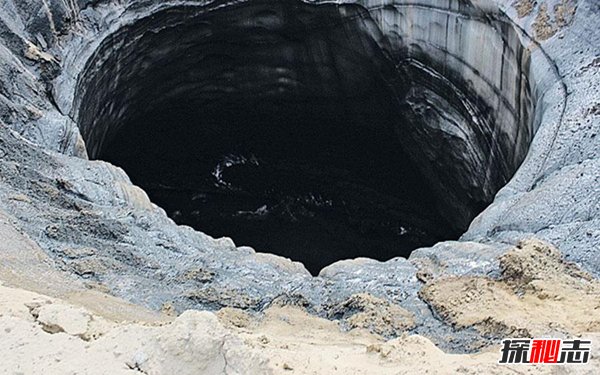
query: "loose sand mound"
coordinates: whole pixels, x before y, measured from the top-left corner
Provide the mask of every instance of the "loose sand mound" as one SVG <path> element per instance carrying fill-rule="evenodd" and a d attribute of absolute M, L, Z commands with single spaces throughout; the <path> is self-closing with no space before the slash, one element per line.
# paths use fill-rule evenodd
<path fill-rule="evenodd" d="M 562 337 L 600 331 L 600 282 L 562 259 L 559 251 L 550 245 L 534 240 L 524 242 L 501 258 L 500 263 L 502 278 L 497 280 L 481 277 L 453 277 L 432 281 L 421 290 L 421 295 L 443 319 L 459 328 L 474 326 L 483 333 L 503 336 L 524 337 L 547 335 Z"/>

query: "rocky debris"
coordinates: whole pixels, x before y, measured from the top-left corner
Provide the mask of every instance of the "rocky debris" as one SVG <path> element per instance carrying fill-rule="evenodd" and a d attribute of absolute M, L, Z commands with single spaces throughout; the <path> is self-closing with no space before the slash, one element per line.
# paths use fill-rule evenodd
<path fill-rule="evenodd" d="M 177 312 L 172 302 L 165 302 L 161 307 L 160 312 L 165 315 L 169 317 L 175 317 L 177 316 Z"/>
<path fill-rule="evenodd" d="M 548 13 L 548 9 L 546 4 L 542 4 L 539 9 L 535 22 L 533 23 L 533 27 L 535 32 L 536 38 L 540 40 L 546 40 L 556 34 L 557 30 L 555 26 L 551 21 L 550 17 Z"/>
<path fill-rule="evenodd" d="M 27 40 L 27 47 L 24 53 L 25 57 L 31 60 L 37 61 L 41 61 L 47 63 L 52 63 L 57 64 L 58 62 L 55 57 L 39 49 L 40 48 Z"/>
<path fill-rule="evenodd" d="M 535 0 L 519 0 L 514 3 L 514 6 L 517 11 L 518 16 L 521 18 L 527 16 L 532 13 L 537 3 Z"/>
<path fill-rule="evenodd" d="M 16 194 L 8 198 L 11 200 L 12 200 L 25 203 L 31 203 L 31 200 L 24 194 Z"/>
<path fill-rule="evenodd" d="M 119 264 L 113 260 L 109 258 L 103 258 L 99 257 L 97 258 L 89 259 L 84 259 L 74 260 L 68 263 L 70 269 L 76 274 L 83 277 L 93 277 L 101 275 L 106 273 L 110 269 L 117 269 L 119 266 Z"/>
<path fill-rule="evenodd" d="M 587 109 L 585 115 L 586 117 L 591 115 L 592 116 L 596 116 L 600 115 L 600 103 L 596 103 Z M 599 60 L 600 62 L 600 59 Z"/>
<path fill-rule="evenodd" d="M 211 309 L 226 307 L 254 310 L 258 309 L 263 299 L 254 298 L 240 293 L 234 290 L 218 289 L 210 287 L 192 291 L 185 294 L 185 298 L 194 301 L 208 305 Z"/>
<path fill-rule="evenodd" d="M 250 326 L 252 322 L 252 316 L 248 313 L 242 310 L 228 307 L 222 309 L 217 312 L 217 315 L 219 319 L 225 326 L 229 327 L 246 328 Z"/>
<path fill-rule="evenodd" d="M 543 1 L 525 0 L 520 0 L 513 3 L 519 18 L 523 18 L 535 14 L 532 26 L 533 31 L 537 40 L 542 41 L 546 40 L 552 37 L 559 31 L 572 24 L 577 10 L 578 0 Z"/>
<path fill-rule="evenodd" d="M 181 277 L 182 281 L 186 281 L 193 280 L 198 281 L 202 283 L 209 283 L 214 279 L 215 273 L 211 271 L 205 270 L 201 268 L 194 268 L 186 271 Z"/>
<path fill-rule="evenodd" d="M 343 321 L 343 326 L 349 329 L 363 328 L 385 337 L 394 337 L 398 336 L 402 333 L 415 327 L 415 322 L 413 314 L 406 310 L 385 300 L 366 294 L 357 294 L 352 296 L 347 300 L 329 310 L 329 317 Z"/>
<path fill-rule="evenodd" d="M 60 250 L 64 255 L 67 258 L 71 259 L 75 259 L 87 257 L 90 257 L 96 254 L 98 252 L 94 249 L 90 248 L 78 248 L 75 247 L 71 248 L 65 248 Z"/>
<path fill-rule="evenodd" d="M 577 0 L 561 0 L 561 2 L 555 5 L 554 10 L 556 22 L 559 28 L 564 28 L 572 24 L 574 18 L 577 10 Z"/>
<path fill-rule="evenodd" d="M 547 283 L 552 282 L 563 284 L 567 284 L 573 287 L 580 287 L 587 284 L 591 287 L 600 286 L 599 282 L 589 274 L 579 269 L 574 263 L 565 261 L 558 249 L 550 244 L 534 239 L 521 241 L 514 249 L 500 257 L 500 265 L 502 276 L 502 280 L 509 282 L 514 288 L 533 287 L 537 280 L 541 280 Z"/>
<path fill-rule="evenodd" d="M 474 327 L 485 335 L 493 337 L 538 337 L 542 335 L 554 335 L 558 337 L 578 336 L 590 332 L 600 332 L 600 316 L 596 313 L 600 307 L 600 282 L 571 263 L 565 262 L 558 250 L 551 245 L 535 240 L 521 242 L 523 243 L 500 258 L 501 276 L 498 280 L 480 276 L 456 277 L 441 278 L 428 284 L 420 291 L 420 295 L 435 311 L 440 317 L 457 328 Z"/>

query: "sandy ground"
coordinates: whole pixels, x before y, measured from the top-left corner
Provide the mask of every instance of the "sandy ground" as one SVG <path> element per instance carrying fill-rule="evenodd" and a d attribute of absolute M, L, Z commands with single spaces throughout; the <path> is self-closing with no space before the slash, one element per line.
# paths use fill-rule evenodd
<path fill-rule="evenodd" d="M 356 295 L 347 302 L 363 310 L 350 323 L 351 331 L 343 332 L 337 322 L 314 317 L 297 307 L 275 305 L 258 318 L 232 308 L 217 313 L 189 311 L 174 319 L 151 312 L 102 293 L 97 286 L 80 284 L 57 271 L 36 245 L 13 228 L 6 217 L 0 216 L 0 329 L 0 374 L 252 374 L 456 374 L 597 374 L 600 370 L 600 333 L 600 303 L 598 282 L 568 263 L 563 262 L 557 249 L 535 241 L 525 243 L 502 258 L 503 278 L 499 280 L 480 278 L 449 278 L 433 280 L 423 288 L 422 295 L 441 317 L 451 324 L 504 334 L 525 333 L 563 337 L 582 336 L 593 340 L 592 362 L 586 366 L 498 366 L 499 347 L 491 347 L 482 352 L 468 355 L 445 354 L 426 338 L 408 334 L 388 341 L 362 327 L 369 327 L 384 335 L 389 324 L 409 330 L 414 324 L 413 317 L 407 312 L 368 295 Z"/>
<path fill-rule="evenodd" d="M 502 274 L 501 280 L 494 280 L 482 277 L 457 277 L 438 280 L 427 285 L 421 291 L 421 297 L 426 301 L 447 321 L 458 327 L 474 327 L 484 333 L 493 333 L 509 337 L 525 337 L 547 335 L 562 337 L 600 331 L 600 282 L 571 264 L 563 261 L 560 253 L 557 249 L 539 241 L 531 240 L 519 245 L 500 259 Z"/>
<path fill-rule="evenodd" d="M 7 374 L 242 374 L 404 374 L 415 373 L 444 374 L 548 374 L 581 373 L 595 374 L 600 368 L 600 354 L 596 347 L 593 356 L 593 362 L 586 367 L 542 366 L 516 366 L 506 367 L 496 364 L 499 357 L 497 346 L 473 355 L 453 355 L 444 353 L 423 336 L 408 335 L 388 341 L 359 328 L 343 333 L 335 322 L 313 317 L 296 307 L 276 307 L 268 310 L 261 319 L 255 319 L 240 310 L 227 309 L 215 314 L 207 312 L 187 311 L 170 323 L 152 323 L 116 322 L 94 314 L 83 308 L 58 299 L 0 285 L 0 374 Z M 587 335 L 595 342 L 599 342 L 600 335 Z"/>

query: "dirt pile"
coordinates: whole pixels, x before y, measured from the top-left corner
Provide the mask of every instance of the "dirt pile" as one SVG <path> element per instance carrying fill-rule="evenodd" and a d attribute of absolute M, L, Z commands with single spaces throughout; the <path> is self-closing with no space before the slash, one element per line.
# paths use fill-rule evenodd
<path fill-rule="evenodd" d="M 524 242 L 500 258 L 501 279 L 497 280 L 484 277 L 452 277 L 435 280 L 426 285 L 420 292 L 421 297 L 447 322 L 458 328 L 474 327 L 483 333 L 506 337 L 527 337 L 543 335 L 553 335 L 559 337 L 600 331 L 600 282 L 570 263 L 563 260 L 559 251 L 550 245 L 534 240 Z"/>

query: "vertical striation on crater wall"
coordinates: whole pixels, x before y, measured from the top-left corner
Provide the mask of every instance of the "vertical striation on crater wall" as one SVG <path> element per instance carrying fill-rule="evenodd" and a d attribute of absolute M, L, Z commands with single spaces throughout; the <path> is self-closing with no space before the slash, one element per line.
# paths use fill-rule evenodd
<path fill-rule="evenodd" d="M 528 78 L 529 56 L 515 30 L 500 13 L 490 13 L 464 2 L 401 3 L 366 8 L 355 5 L 312 5 L 290 0 L 275 3 L 261 1 L 245 2 L 215 10 L 188 6 L 168 8 L 125 26 L 107 36 L 92 53 L 79 77 L 70 116 L 76 118 L 91 158 L 103 158 L 123 167 L 176 220 L 217 236 L 229 235 L 242 244 L 302 261 L 316 271 L 334 260 L 364 256 L 385 260 L 408 253 L 415 248 L 458 237 L 476 215 L 485 208 L 522 162 L 533 134 L 532 95 Z M 294 190 L 262 181 L 263 187 L 251 187 L 251 173 L 235 189 L 228 183 L 217 193 L 200 174 L 227 159 L 256 160 L 236 169 L 255 168 L 269 158 L 280 161 L 259 178 L 276 179 L 283 168 L 303 176 L 301 180 L 324 179 L 301 171 L 310 165 L 339 180 Z M 359 205 L 360 196 L 370 195 L 363 182 L 342 178 L 338 171 L 351 175 L 358 172 L 380 191 L 396 191 L 395 196 L 371 196 Z M 289 220 L 291 228 L 278 233 L 268 217 Z M 345 158 L 352 166 L 341 166 L 336 159 Z M 379 206 L 379 215 L 367 212 Z M 318 268 L 309 259 L 320 259 Z M 298 255 L 304 252 L 313 254 L 308 258 Z M 253 227 L 250 233 L 238 227 Z M 356 191 L 345 197 L 342 191 Z"/>
<path fill-rule="evenodd" d="M 524 159 L 534 132 L 533 128 L 535 92 L 529 79 L 530 61 L 528 50 L 523 47 L 521 38 L 509 20 L 499 12 L 478 7 L 466 1 L 396 1 L 391 4 L 370 10 L 373 18 L 377 20 L 384 35 L 389 35 L 388 44 L 399 65 L 412 80 L 404 102 L 407 124 L 398 130 L 405 145 L 438 194 L 444 212 L 453 212 L 452 221 L 460 228 L 466 227 L 477 214 L 490 203 L 499 188 L 505 185 Z"/>

